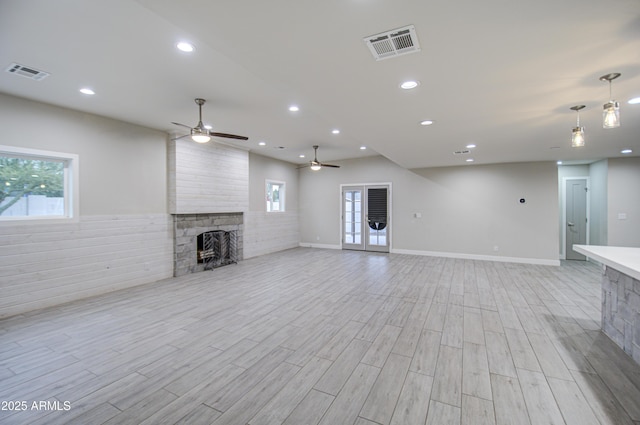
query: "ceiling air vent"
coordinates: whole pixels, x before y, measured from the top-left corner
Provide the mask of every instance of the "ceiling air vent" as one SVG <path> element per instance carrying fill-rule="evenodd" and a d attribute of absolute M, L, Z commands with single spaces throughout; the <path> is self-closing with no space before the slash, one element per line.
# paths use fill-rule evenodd
<path fill-rule="evenodd" d="M 414 25 L 404 27 L 363 38 L 365 42 L 376 60 L 381 60 L 406 54 L 420 51 L 420 47 Z"/>
<path fill-rule="evenodd" d="M 453 154 L 456 155 L 462 155 L 469 154 L 470 152 L 470 150 L 461 150 L 457 151 L 454 151 Z"/>
<path fill-rule="evenodd" d="M 9 67 L 5 69 L 5 71 L 12 74 L 19 75 L 26 77 L 33 80 L 40 81 L 50 75 L 49 73 L 42 71 L 29 67 L 15 63 L 12 63 Z"/>

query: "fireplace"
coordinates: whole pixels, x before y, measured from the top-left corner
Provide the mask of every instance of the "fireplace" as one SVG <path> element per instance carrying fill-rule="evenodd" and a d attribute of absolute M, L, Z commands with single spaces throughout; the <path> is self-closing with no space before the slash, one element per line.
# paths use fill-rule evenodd
<path fill-rule="evenodd" d="M 228 231 L 218 230 L 214 230 L 201 233 L 197 237 L 197 246 L 196 255 L 197 263 L 204 264 L 205 270 L 208 270 L 230 264 L 237 263 L 237 230 Z"/>
<path fill-rule="evenodd" d="M 243 213 L 212 213 L 208 214 L 173 214 L 174 228 L 174 276 L 179 276 L 211 269 L 229 264 L 236 263 L 242 259 Z"/>

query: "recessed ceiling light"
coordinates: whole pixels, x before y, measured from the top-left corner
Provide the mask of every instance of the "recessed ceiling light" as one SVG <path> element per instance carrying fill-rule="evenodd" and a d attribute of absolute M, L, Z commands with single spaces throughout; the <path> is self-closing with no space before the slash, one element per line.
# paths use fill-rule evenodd
<path fill-rule="evenodd" d="M 187 53 L 192 52 L 196 49 L 194 47 L 191 43 L 185 42 L 181 42 L 177 43 L 176 47 L 180 50 Z"/>
<path fill-rule="evenodd" d="M 333 131 L 332 129 L 332 134 L 339 134 L 340 132 L 340 130 L 338 129 L 334 129 Z"/>
<path fill-rule="evenodd" d="M 417 81 L 409 80 L 411 81 L 406 81 L 401 84 L 400 87 L 405 90 L 409 90 L 415 88 L 419 85 L 419 82 Z"/>
<path fill-rule="evenodd" d="M 266 142 L 262 141 L 257 144 L 260 146 L 266 146 Z"/>
<path fill-rule="evenodd" d="M 633 151 L 630 149 L 624 149 L 620 151 L 622 152 L 620 153 L 625 154 L 631 154 Z"/>
<path fill-rule="evenodd" d="M 362 146 L 361 145 L 360 150 L 365 150 L 368 148 L 366 146 Z"/>
<path fill-rule="evenodd" d="M 435 122 L 431 120 L 424 120 L 420 122 L 420 125 L 424 126 L 428 126 L 433 124 Z"/>
<path fill-rule="evenodd" d="M 476 145 L 474 144 L 470 144 L 466 145 L 467 150 L 468 149 L 472 149 L 476 147 Z"/>
<path fill-rule="evenodd" d="M 305 155 L 304 154 L 300 154 L 299 157 L 300 158 L 305 158 Z"/>
<path fill-rule="evenodd" d="M 291 112 L 295 112 L 299 111 L 299 107 L 296 105 L 292 105 L 289 107 L 289 111 Z"/>
<path fill-rule="evenodd" d="M 563 163 L 563 161 L 557 161 L 557 165 L 562 165 Z"/>
<path fill-rule="evenodd" d="M 95 93 L 92 89 L 88 88 L 81 88 L 79 91 L 84 94 L 89 95 L 94 95 Z"/>
<path fill-rule="evenodd" d="M 466 162 L 474 162 L 474 159 L 473 158 L 470 158 L 466 159 Z"/>
<path fill-rule="evenodd" d="M 640 97 L 635 97 L 637 98 L 633 98 L 628 101 L 629 104 L 640 104 Z"/>

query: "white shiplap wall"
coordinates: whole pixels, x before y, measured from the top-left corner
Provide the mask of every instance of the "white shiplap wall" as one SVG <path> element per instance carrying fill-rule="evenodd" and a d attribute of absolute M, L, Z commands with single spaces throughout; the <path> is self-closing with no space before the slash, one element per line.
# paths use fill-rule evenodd
<path fill-rule="evenodd" d="M 146 214 L 141 215 L 93 216 L 81 217 L 77 223 L 53 224 L 21 224 L 0 226 L 0 318 L 9 316 L 163 279 L 173 275 L 173 232 L 171 216 L 164 214 Z"/>
<path fill-rule="evenodd" d="M 169 209 L 171 214 L 211 213 L 232 212 L 244 212 L 248 210 L 249 176 L 248 152 L 237 148 L 214 142 L 199 144 L 187 139 L 181 139 L 176 141 L 170 141 L 168 146 L 169 182 Z"/>
<path fill-rule="evenodd" d="M 269 213 L 262 211 L 251 211 L 244 214 L 244 235 L 243 239 L 245 259 L 266 254 L 296 247 L 299 245 L 299 224 L 297 211 L 287 212 Z"/>

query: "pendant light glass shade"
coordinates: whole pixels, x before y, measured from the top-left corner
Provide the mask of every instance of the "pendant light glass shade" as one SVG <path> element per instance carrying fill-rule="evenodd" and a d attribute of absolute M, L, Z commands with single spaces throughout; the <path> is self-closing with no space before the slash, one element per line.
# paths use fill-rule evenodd
<path fill-rule="evenodd" d="M 585 145 L 584 132 L 584 127 L 574 127 L 572 130 L 571 146 L 574 147 L 582 147 Z"/>
<path fill-rule="evenodd" d="M 576 127 L 573 127 L 572 131 L 571 144 L 572 147 L 581 147 L 585 146 L 584 127 L 580 127 L 579 116 L 579 111 L 585 107 L 585 105 L 577 105 L 569 108 L 577 112 L 577 120 Z"/>
<path fill-rule="evenodd" d="M 603 105 L 603 128 L 607 129 L 610 128 L 616 128 L 620 126 L 619 103 L 615 101 L 609 101 Z"/>
<path fill-rule="evenodd" d="M 610 73 L 612 74 L 607 74 L 599 78 L 602 81 L 609 81 L 609 93 L 610 91 L 609 101 L 603 105 L 603 128 L 607 129 L 620 127 L 619 102 L 612 100 L 611 91 L 611 81 L 619 77 L 620 77 L 621 73 Z"/>

